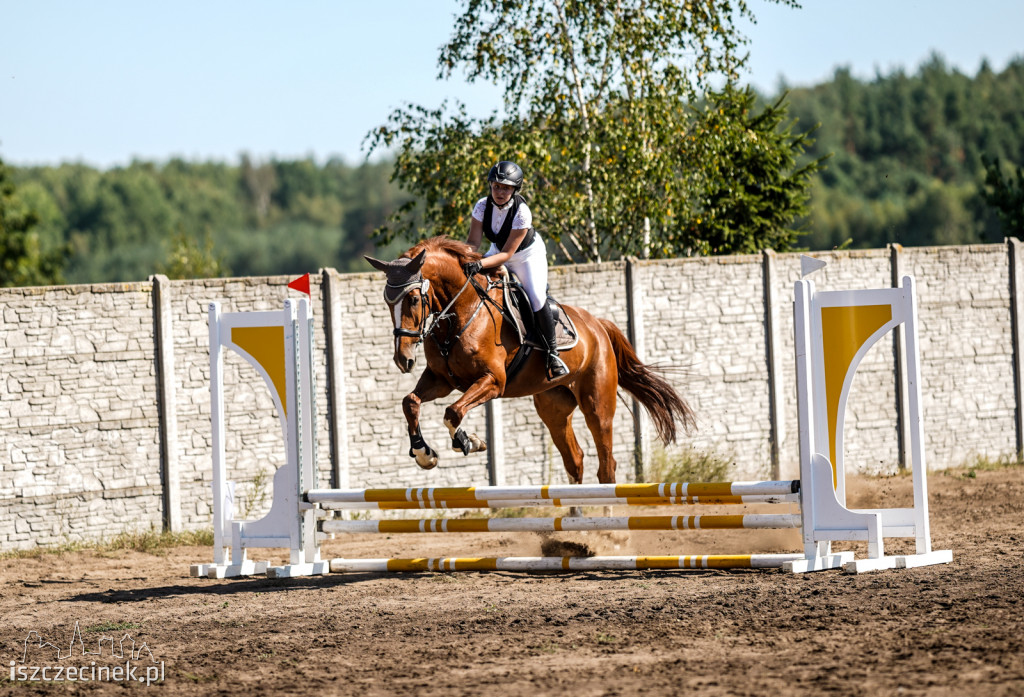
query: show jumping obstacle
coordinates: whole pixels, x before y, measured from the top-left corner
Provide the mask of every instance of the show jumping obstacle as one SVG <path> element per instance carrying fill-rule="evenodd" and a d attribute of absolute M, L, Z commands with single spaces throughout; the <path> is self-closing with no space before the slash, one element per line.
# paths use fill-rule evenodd
<path fill-rule="evenodd" d="M 810 280 L 796 282 L 795 322 L 801 479 L 793 481 L 671 484 L 628 484 L 382 489 L 316 489 L 315 407 L 312 362 L 312 321 L 307 300 L 285 302 L 283 312 L 221 313 L 218 304 L 210 305 L 212 427 L 213 431 L 214 563 L 192 565 L 192 575 L 216 578 L 262 574 L 277 578 L 344 572 L 495 570 L 556 571 L 668 569 L 781 568 L 795 573 L 841 567 L 850 573 L 889 568 L 903 568 L 951 562 L 951 550 L 931 551 L 920 397 L 920 381 L 914 280 L 906 275 L 900 288 L 816 293 Z M 365 559 L 320 559 L 319 542 L 328 534 L 379 533 L 736 529 L 802 529 L 804 553 L 731 555 Z M 856 368 L 871 346 L 901 323 L 904 327 L 907 355 L 911 466 L 915 504 L 911 508 L 853 510 L 846 508 L 842 436 L 846 403 Z M 287 458 L 275 474 L 273 500 L 269 514 L 257 521 L 233 521 L 233 487 L 225 475 L 222 349 L 234 349 L 256 368 L 270 388 L 285 435 Z M 470 519 L 327 520 L 335 511 L 627 505 L 650 506 L 749 503 L 799 503 L 799 514 L 691 515 Z M 247 559 L 248 548 L 289 548 L 291 563 L 276 567 Z M 915 538 L 916 554 L 885 556 L 885 538 Z M 852 552 L 832 552 L 832 541 L 867 541 L 868 558 L 854 559 Z"/>

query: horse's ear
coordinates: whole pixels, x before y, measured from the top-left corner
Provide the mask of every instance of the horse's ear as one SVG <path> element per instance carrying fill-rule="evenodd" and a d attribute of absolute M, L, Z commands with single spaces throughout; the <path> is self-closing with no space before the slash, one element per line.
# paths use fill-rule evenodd
<path fill-rule="evenodd" d="M 412 260 L 407 267 L 407 269 L 410 274 L 414 274 L 419 272 L 425 260 L 426 250 L 424 249 L 414 258 Z"/>
<path fill-rule="evenodd" d="M 364 255 L 364 257 L 371 266 L 380 271 L 387 272 L 390 267 L 390 263 L 381 261 L 376 259 L 369 256 Z"/>

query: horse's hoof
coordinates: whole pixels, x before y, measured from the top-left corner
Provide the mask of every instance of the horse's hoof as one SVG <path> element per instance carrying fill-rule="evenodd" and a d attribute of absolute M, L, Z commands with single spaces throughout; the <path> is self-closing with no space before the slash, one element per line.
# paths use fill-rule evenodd
<path fill-rule="evenodd" d="M 409 449 L 409 455 L 415 458 L 417 465 L 422 469 L 432 469 L 437 466 L 439 459 L 438 455 L 428 447 L 426 450 Z"/>

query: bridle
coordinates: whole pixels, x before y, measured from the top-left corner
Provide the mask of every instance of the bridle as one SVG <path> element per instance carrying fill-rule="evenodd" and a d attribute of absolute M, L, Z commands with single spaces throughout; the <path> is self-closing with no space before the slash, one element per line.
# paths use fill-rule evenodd
<path fill-rule="evenodd" d="M 384 298 L 386 303 L 396 315 L 396 326 L 392 333 L 396 337 L 407 337 L 416 339 L 417 344 L 429 334 L 436 322 L 432 323 L 430 329 L 425 330 L 426 324 L 431 316 L 430 308 L 433 304 L 433 298 L 429 295 L 430 285 L 429 279 L 414 279 L 402 285 L 394 285 L 386 283 Z M 399 308 L 405 297 L 415 290 L 419 290 L 421 298 L 421 315 L 417 324 L 418 329 L 414 331 L 400 326 Z"/>
<path fill-rule="evenodd" d="M 489 283 L 486 289 L 480 286 L 473 277 L 469 277 L 452 299 L 440 312 L 431 312 L 430 308 L 434 307 L 434 299 L 430 291 L 430 279 L 414 277 L 405 283 L 396 285 L 387 282 L 384 293 L 385 301 L 395 315 L 396 325 L 392 335 L 398 338 L 413 338 L 415 344 L 422 343 L 428 336 L 433 338 L 442 356 L 447 359 L 452 347 L 457 342 L 472 323 L 484 305 L 486 300 L 500 308 L 486 292 L 493 286 Z M 475 288 L 480 299 L 472 314 L 459 331 L 453 335 L 449 335 L 443 343 L 433 332 L 441 321 L 457 317 L 456 313 L 450 311 L 460 296 L 471 285 Z M 422 310 L 415 331 L 400 326 L 400 306 L 406 295 L 416 290 L 420 290 Z"/>

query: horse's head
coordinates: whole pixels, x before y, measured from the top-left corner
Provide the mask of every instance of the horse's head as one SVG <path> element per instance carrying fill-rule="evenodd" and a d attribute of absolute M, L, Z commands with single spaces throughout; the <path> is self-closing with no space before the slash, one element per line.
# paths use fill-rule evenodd
<path fill-rule="evenodd" d="M 384 262 L 368 256 L 364 257 L 373 267 L 385 273 L 387 277 L 384 295 L 385 302 L 391 308 L 394 325 L 395 346 L 394 361 L 402 373 L 410 373 L 416 362 L 415 346 L 423 339 L 423 334 L 430 311 L 430 281 L 422 276 L 421 272 L 426 256 L 426 249 L 413 258 L 404 257 L 390 262 Z"/>

